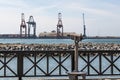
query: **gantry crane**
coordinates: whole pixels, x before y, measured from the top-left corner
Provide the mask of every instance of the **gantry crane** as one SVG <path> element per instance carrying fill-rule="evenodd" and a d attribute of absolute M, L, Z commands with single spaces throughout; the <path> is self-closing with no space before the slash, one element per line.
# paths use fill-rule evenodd
<path fill-rule="evenodd" d="M 27 26 L 26 25 L 24 13 L 21 14 L 21 19 L 20 32 L 20 37 L 27 37 Z"/>
<path fill-rule="evenodd" d="M 62 18 L 62 14 L 60 13 L 58 13 L 58 18 L 57 31 L 57 37 L 59 38 L 63 37 L 63 29 Z"/>
<path fill-rule="evenodd" d="M 28 25 L 28 37 L 36 37 L 36 22 L 34 20 L 33 16 L 30 16 L 29 19 L 28 23 L 27 21 Z M 31 26 L 33 29 L 33 33 L 31 35 Z"/>

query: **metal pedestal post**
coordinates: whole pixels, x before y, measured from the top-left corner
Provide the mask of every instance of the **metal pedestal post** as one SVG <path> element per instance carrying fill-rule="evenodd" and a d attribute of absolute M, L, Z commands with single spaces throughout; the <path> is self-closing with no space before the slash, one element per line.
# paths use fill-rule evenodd
<path fill-rule="evenodd" d="M 79 35 L 68 35 L 70 36 L 73 41 L 74 39 L 75 44 L 75 48 L 74 59 L 73 57 L 74 61 L 73 59 L 74 63 L 73 61 L 74 65 L 74 69 L 73 67 L 74 71 L 70 73 L 68 73 L 69 77 L 70 80 L 78 80 L 78 76 L 82 76 L 83 80 L 87 79 L 86 78 L 86 73 L 84 72 L 79 72 L 78 69 L 78 47 L 79 41 L 83 40 L 82 39 L 82 35 L 78 36 Z"/>

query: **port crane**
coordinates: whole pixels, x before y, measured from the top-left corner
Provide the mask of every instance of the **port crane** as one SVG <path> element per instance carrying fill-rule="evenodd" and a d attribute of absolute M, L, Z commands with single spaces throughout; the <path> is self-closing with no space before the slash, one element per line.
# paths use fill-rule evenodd
<path fill-rule="evenodd" d="M 84 33 L 83 31 L 83 37 L 86 37 L 86 28 L 84 16 L 84 12 L 83 15 L 83 29 Z"/>
<path fill-rule="evenodd" d="M 36 22 L 34 20 L 33 16 L 30 16 L 29 19 L 28 23 L 27 21 L 28 25 L 28 37 L 36 37 Z M 33 33 L 31 35 L 31 26 L 33 29 Z"/>
<path fill-rule="evenodd" d="M 58 13 L 58 18 L 57 31 L 57 37 L 59 38 L 63 37 L 63 29 L 62 18 L 62 14 L 60 13 Z"/>
<path fill-rule="evenodd" d="M 27 26 L 26 25 L 24 13 L 21 13 L 21 19 L 20 32 L 20 37 L 27 37 Z"/>

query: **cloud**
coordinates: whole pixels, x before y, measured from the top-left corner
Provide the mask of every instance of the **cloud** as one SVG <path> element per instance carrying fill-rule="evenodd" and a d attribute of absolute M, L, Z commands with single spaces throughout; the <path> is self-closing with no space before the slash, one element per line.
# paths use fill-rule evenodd
<path fill-rule="evenodd" d="M 100 15 L 105 16 L 114 16 L 113 12 L 110 11 L 112 10 L 107 10 L 102 8 L 96 7 L 91 7 L 89 4 L 87 5 L 88 4 L 84 5 L 81 3 L 77 3 L 79 2 L 75 3 L 77 2 L 72 2 L 68 4 L 63 4 L 62 7 L 64 10 L 68 11 L 68 10 L 72 12 L 86 13 L 95 15 L 99 15 L 100 17 Z M 107 4 L 107 6 L 108 6 L 108 5 Z"/>
<path fill-rule="evenodd" d="M 54 1 L 48 0 L 38 0 L 34 1 L 30 0 L 0 0 L 0 9 L 1 12 L 0 17 L 1 17 L 0 22 L 1 26 L 0 27 L 1 28 L 0 33 L 19 33 L 19 30 L 21 14 L 22 12 L 26 14 L 25 15 L 26 21 L 27 21 L 30 15 L 33 15 L 35 20 L 37 24 L 37 33 L 44 31 L 49 31 L 49 32 L 54 29 L 55 30 L 56 30 L 57 20 L 58 22 L 57 14 L 58 12 L 62 12 L 63 19 L 62 17 L 64 28 L 65 30 L 63 31 L 69 32 L 73 31 L 78 33 L 82 32 L 83 29 L 82 24 L 82 13 L 85 13 L 86 23 L 87 29 L 87 33 L 88 33 L 96 35 L 98 33 L 104 35 L 101 33 L 98 32 L 102 32 L 104 33 L 107 28 L 109 27 L 113 28 L 112 29 L 112 31 L 115 25 L 117 30 L 114 31 L 113 34 L 117 33 L 116 31 L 120 29 L 118 26 L 120 25 L 119 20 L 120 22 L 120 15 L 119 17 L 120 11 L 118 10 L 120 7 L 120 6 L 112 3 L 111 2 L 101 1 L 97 2 L 97 1 L 94 3 L 88 0 L 59 0 L 61 1 L 55 0 Z M 106 35 L 109 31 L 108 35 L 110 32 L 111 30 L 110 30 L 105 33 Z M 7 28 L 10 27 L 10 29 Z"/>
<path fill-rule="evenodd" d="M 0 2 L 1 6 L 0 7 L 2 7 L 7 8 L 5 7 L 9 8 L 7 7 L 15 8 L 20 7 L 24 7 L 24 8 L 28 6 L 21 0 L 10 0 L 12 1 L 6 0 L 1 0 Z"/>

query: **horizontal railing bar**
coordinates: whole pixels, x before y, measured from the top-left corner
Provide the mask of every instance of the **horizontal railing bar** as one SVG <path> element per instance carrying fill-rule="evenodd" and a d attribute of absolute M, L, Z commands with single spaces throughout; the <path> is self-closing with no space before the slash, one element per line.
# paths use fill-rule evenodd
<path fill-rule="evenodd" d="M 61 52 L 69 53 L 73 53 L 75 51 L 73 50 L 62 50 L 58 51 L 54 50 L 56 51 L 52 50 L 54 51 L 50 50 L 46 50 L 48 51 L 0 51 L 0 55 L 2 53 L 22 53 L 20 52 L 25 53 L 48 53 L 59 52 L 63 53 Z"/>
<path fill-rule="evenodd" d="M 46 50 L 42 51 L 44 50 L 38 51 L 16 51 L 12 50 L 14 51 L 0 51 L 0 55 L 2 53 L 22 53 L 20 52 L 25 53 L 49 53 L 56 52 L 60 52 L 73 53 L 75 51 L 73 50 Z M 91 52 L 95 53 L 98 52 L 98 53 L 101 52 L 106 52 L 111 53 L 115 52 L 116 53 L 120 53 L 120 50 L 79 50 L 78 52 L 88 53 Z"/>

